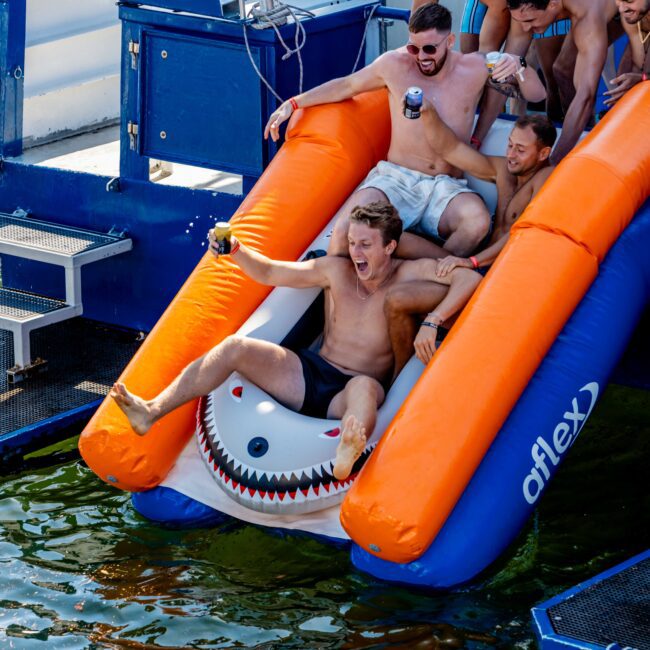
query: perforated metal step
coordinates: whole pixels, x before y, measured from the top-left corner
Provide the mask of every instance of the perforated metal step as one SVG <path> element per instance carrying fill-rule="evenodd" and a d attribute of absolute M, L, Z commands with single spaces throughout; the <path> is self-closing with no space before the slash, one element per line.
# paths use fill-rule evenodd
<path fill-rule="evenodd" d="M 65 272 L 65 302 L 16 290 L 0 289 L 0 328 L 13 332 L 15 367 L 6 370 L 17 382 L 28 375 L 15 370 L 28 369 L 32 364 L 30 345 L 30 331 L 80 315 L 83 311 L 81 291 L 81 267 L 86 264 L 110 257 L 132 249 L 132 241 L 124 237 L 56 224 L 29 218 L 25 215 L 0 213 L 0 253 L 51 264 L 62 266 Z"/>
<path fill-rule="evenodd" d="M 67 267 L 78 266 L 120 253 L 131 249 L 132 243 L 130 239 L 91 231 L 54 224 L 43 221 L 0 213 L 0 253 L 12 255 Z"/>
<path fill-rule="evenodd" d="M 639 563 L 586 588 L 569 599 L 554 606 L 549 609 L 549 618 L 553 627 L 558 634 L 591 643 L 606 646 L 613 642 L 639 650 L 650 650 L 650 557 Z"/>
<path fill-rule="evenodd" d="M 3 323 L 3 319 L 9 319 L 12 321 L 26 321 L 45 314 L 68 307 L 65 302 L 21 291 L 4 288 L 0 288 L 0 327 Z"/>
<path fill-rule="evenodd" d="M 532 615 L 542 650 L 624 650 L 650 650 L 650 549 L 562 593 L 532 609 Z"/>

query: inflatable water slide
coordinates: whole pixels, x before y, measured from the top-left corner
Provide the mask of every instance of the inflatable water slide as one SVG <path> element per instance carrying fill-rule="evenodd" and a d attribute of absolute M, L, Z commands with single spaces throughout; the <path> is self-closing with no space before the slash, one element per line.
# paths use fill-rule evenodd
<path fill-rule="evenodd" d="M 307 418 L 288 411 L 241 376 L 234 375 L 210 395 L 165 417 L 144 437 L 137 436 L 110 398 L 100 407 L 80 438 L 80 451 L 91 469 L 108 484 L 132 492 L 135 509 L 156 521 L 198 526 L 230 516 L 265 526 L 303 530 L 329 538 L 350 541 L 352 562 L 360 569 L 387 580 L 445 589 L 469 581 L 491 564 L 517 536 L 591 413 L 647 304 L 650 293 L 650 207 L 644 204 L 650 193 L 650 82 L 633 89 L 560 165 L 513 228 L 510 241 L 426 368 L 413 358 L 391 388 L 367 448 L 348 481 L 338 483 L 331 474 L 331 458 L 340 434 L 340 422 Z M 297 111 L 288 128 L 286 142 L 230 222 L 239 239 L 272 258 L 295 260 L 326 245 L 332 216 L 372 166 L 386 155 L 390 126 L 386 95 L 377 91 L 339 104 Z M 120 378 L 135 393 L 152 398 L 190 362 L 232 333 L 278 341 L 288 346 L 313 342 L 318 332 L 317 291 L 266 288 L 248 280 L 229 259 L 205 255 Z M 495 136 L 488 153 L 503 153 L 506 137 Z"/>

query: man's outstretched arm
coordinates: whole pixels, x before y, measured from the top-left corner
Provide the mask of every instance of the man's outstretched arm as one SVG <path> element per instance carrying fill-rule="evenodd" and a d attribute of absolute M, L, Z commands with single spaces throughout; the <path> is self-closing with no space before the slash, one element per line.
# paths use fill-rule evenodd
<path fill-rule="evenodd" d="M 304 108 L 321 104 L 339 102 L 355 96 L 360 93 L 381 88 L 385 86 L 382 69 L 385 64 L 387 55 L 384 54 L 367 66 L 349 76 L 333 79 L 292 98 L 283 102 L 270 116 L 264 130 L 264 138 L 268 139 L 269 134 L 275 142 L 279 137 L 279 126 L 288 119 L 296 108 Z"/>
<path fill-rule="evenodd" d="M 429 146 L 450 164 L 478 178 L 495 183 L 498 171 L 498 158 L 485 156 L 458 139 L 454 132 L 443 122 L 435 108 L 431 103 L 425 100 L 422 109 L 421 118 L 425 127 L 425 132 Z"/>
<path fill-rule="evenodd" d="M 573 84 L 575 88 L 575 95 L 567 111 L 564 122 L 562 132 L 551 158 L 552 164 L 556 164 L 574 147 L 592 115 L 599 81 L 606 60 L 608 43 L 607 28 L 603 20 L 596 17 L 587 17 L 577 22 L 573 29 L 573 37 L 578 50 L 573 78 Z M 558 84 L 563 82 L 558 78 Z M 564 83 L 571 82 L 564 79 Z"/>
<path fill-rule="evenodd" d="M 505 246 L 509 238 L 509 231 L 487 248 L 473 256 L 473 260 L 475 260 L 476 264 L 469 258 L 463 258 L 451 255 L 439 260 L 437 275 L 438 279 L 458 268 L 466 268 L 470 269 L 486 267 L 491 265 Z"/>
<path fill-rule="evenodd" d="M 247 276 L 259 283 L 270 286 L 283 286 L 295 288 L 325 287 L 329 286 L 329 275 L 328 270 L 331 265 L 341 261 L 334 258 L 325 257 L 299 262 L 273 260 L 243 245 L 233 236 L 231 240 L 231 250 L 230 257 L 244 272 Z M 219 257 L 218 248 L 216 244 L 213 232 L 209 232 L 210 250 L 215 256 Z"/>

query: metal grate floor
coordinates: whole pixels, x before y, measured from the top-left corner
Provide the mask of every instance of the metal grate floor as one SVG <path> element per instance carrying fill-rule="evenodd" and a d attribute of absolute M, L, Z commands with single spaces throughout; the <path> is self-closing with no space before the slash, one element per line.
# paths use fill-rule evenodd
<path fill-rule="evenodd" d="M 122 371 L 139 346 L 135 333 L 111 329 L 107 326 L 79 317 L 32 332 L 31 338 L 34 357 L 41 357 L 49 361 L 49 371 L 14 386 L 8 384 L 5 370 L 13 365 L 13 344 L 11 332 L 0 331 L 0 436 L 92 402 L 106 395 L 112 384 Z"/>
<path fill-rule="evenodd" d="M 621 647 L 629 646 L 638 650 L 650 650 L 650 557 L 579 592 L 569 599 L 549 608 L 548 615 L 551 623 L 556 633 L 573 639 L 606 646 L 612 643 L 618 643 Z"/>
<path fill-rule="evenodd" d="M 119 238 L 83 230 L 41 222 L 37 220 L 12 216 L 0 213 L 0 242 L 19 244 L 26 247 L 55 252 L 70 256 L 112 243 L 119 241 Z"/>
<path fill-rule="evenodd" d="M 0 316 L 10 317 L 13 320 L 27 320 L 36 316 L 51 312 L 68 306 L 65 302 L 25 292 L 3 288 L 0 288 Z"/>

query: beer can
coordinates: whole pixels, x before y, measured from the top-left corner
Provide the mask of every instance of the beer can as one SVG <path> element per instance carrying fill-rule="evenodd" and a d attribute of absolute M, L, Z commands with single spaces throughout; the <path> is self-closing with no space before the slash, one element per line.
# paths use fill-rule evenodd
<path fill-rule="evenodd" d="M 406 92 L 404 110 L 404 116 L 410 119 L 416 119 L 420 117 L 420 111 L 423 101 L 423 93 L 420 87 L 409 87 Z"/>

